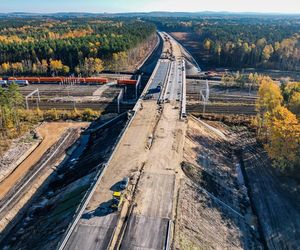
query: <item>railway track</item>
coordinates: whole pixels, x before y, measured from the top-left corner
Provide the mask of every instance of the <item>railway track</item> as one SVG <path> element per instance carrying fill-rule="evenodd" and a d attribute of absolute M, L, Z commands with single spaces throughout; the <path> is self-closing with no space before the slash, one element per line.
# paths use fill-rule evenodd
<path fill-rule="evenodd" d="M 205 113 L 225 114 L 240 115 L 256 115 L 255 106 L 253 105 L 206 105 L 205 109 Z M 203 105 L 199 103 L 200 104 L 187 104 L 187 111 L 191 113 L 193 112 L 202 113 L 203 111 Z"/>
<path fill-rule="evenodd" d="M 43 102 L 43 101 L 38 103 L 39 108 L 42 110 L 58 109 L 59 110 L 74 110 L 74 108 L 81 110 L 87 109 L 87 108 L 95 110 L 104 110 L 108 112 L 117 112 L 117 103 L 111 102 L 83 102 L 79 103 L 69 102 Z M 132 109 L 134 105 L 132 104 L 121 104 L 121 112 L 126 111 Z M 36 103 L 31 101 L 30 103 L 29 101 L 29 108 L 34 109 L 37 107 Z"/>
<path fill-rule="evenodd" d="M 251 104 L 255 104 L 256 98 L 250 97 L 229 96 L 227 96 L 217 95 L 215 96 L 210 96 L 209 101 L 211 102 L 230 103 L 242 103 Z M 187 93 L 187 99 L 190 101 L 199 100 L 199 93 Z"/>
<path fill-rule="evenodd" d="M 61 157 L 65 154 L 65 150 L 75 142 L 77 138 L 77 129 L 69 129 L 61 138 L 58 142 L 49 149 L 41 158 L 31 169 L 4 197 L 0 202 L 0 218 L 4 218 L 7 213 L 17 204 L 20 199 L 28 190 L 33 183 L 36 178 L 40 175 L 43 170 L 52 165 Z"/>

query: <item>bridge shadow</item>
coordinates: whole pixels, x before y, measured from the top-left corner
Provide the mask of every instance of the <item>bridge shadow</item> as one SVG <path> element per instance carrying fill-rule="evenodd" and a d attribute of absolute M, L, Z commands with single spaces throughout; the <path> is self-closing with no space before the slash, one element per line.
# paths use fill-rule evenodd
<path fill-rule="evenodd" d="M 73 157 L 66 156 L 64 159 L 46 179 L 36 192 L 18 212 L 1 233 L 0 238 L 0 249 L 45 249 L 46 246 L 55 249 L 63 237 L 68 227 L 73 219 L 78 207 L 94 179 L 96 175 L 102 168 L 110 156 L 113 148 L 121 132 L 128 122 L 128 117 L 124 116 L 121 120 L 117 121 L 109 126 L 98 130 L 90 135 L 90 139 L 86 147 L 76 163 L 71 165 L 70 161 Z M 103 216 L 111 211 L 107 209 L 110 205 L 111 200 L 99 206 L 94 212 L 94 216 Z M 100 125 L 94 125 L 91 127 L 96 127 Z"/>
<path fill-rule="evenodd" d="M 94 210 L 83 214 L 82 217 L 83 219 L 87 219 L 87 220 L 91 219 L 95 217 L 103 217 L 108 215 L 114 212 L 114 211 L 111 207 L 113 201 L 111 198 L 111 200 L 104 202 L 99 205 L 99 207 Z"/>

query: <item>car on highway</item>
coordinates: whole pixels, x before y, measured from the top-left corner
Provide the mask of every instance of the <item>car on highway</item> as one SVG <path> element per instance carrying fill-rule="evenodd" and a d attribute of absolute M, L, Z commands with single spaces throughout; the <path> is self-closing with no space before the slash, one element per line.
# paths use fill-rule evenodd
<path fill-rule="evenodd" d="M 125 177 L 120 183 L 120 188 L 123 190 L 127 188 L 129 184 L 129 177 Z"/>

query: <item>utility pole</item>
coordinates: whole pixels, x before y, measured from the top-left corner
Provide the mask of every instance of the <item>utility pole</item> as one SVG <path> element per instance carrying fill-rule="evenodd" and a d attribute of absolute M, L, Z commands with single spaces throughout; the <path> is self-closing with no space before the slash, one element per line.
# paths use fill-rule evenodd
<path fill-rule="evenodd" d="M 38 107 L 38 102 L 40 102 L 40 100 L 39 89 L 37 89 L 33 91 L 25 97 L 25 101 L 26 109 L 29 110 L 28 98 L 31 97 L 33 97 L 34 94 L 37 94 L 37 98 L 38 96 L 37 101 L 37 105 Z"/>

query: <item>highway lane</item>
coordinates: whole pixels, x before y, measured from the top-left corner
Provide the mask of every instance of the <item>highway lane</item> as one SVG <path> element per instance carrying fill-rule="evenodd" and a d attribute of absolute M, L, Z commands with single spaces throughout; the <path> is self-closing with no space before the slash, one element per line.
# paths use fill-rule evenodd
<path fill-rule="evenodd" d="M 154 142 L 149 153 L 143 173 L 138 186 L 137 195 L 135 199 L 136 205 L 129 219 L 120 248 L 121 250 L 130 249 L 152 249 L 164 249 L 168 241 L 168 227 L 169 223 L 172 219 L 173 200 L 175 189 L 175 172 L 177 167 L 180 167 L 181 157 L 183 146 L 182 142 L 185 129 L 185 124 L 179 121 L 179 110 L 174 108 L 181 102 L 183 78 L 185 77 L 184 64 L 180 56 L 176 56 L 174 61 L 170 61 L 171 66 L 164 96 L 165 102 L 161 117 L 158 122 L 156 130 L 154 133 Z"/>
<path fill-rule="evenodd" d="M 157 70 L 154 75 L 150 80 L 151 81 L 150 86 L 147 92 L 146 97 L 153 99 L 158 99 L 160 95 L 160 92 L 163 86 L 167 79 L 170 66 L 171 66 L 171 62 L 168 60 L 161 60 L 157 63 L 159 63 Z M 159 85 L 160 87 L 160 88 L 158 87 Z"/>
<path fill-rule="evenodd" d="M 137 171 L 141 171 L 141 183 L 136 183 L 137 192 L 136 199 L 137 207 L 133 209 L 133 213 L 129 218 L 127 226 L 121 239 L 121 249 L 162 249 L 166 243 L 168 225 L 172 215 L 175 179 L 174 169 L 180 166 L 181 158 L 180 153 L 183 149 L 182 141 L 184 137 L 185 123 L 179 121 L 179 110 L 174 108 L 180 103 L 180 99 L 183 73 L 179 56 L 175 61 L 168 59 L 161 59 L 151 77 L 147 86 L 146 94 L 141 102 L 141 107 L 136 113 L 132 121 L 120 142 L 106 171 L 84 212 L 71 235 L 64 249 L 101 249 L 107 249 L 115 234 L 114 228 L 118 230 L 116 218 L 120 216 L 118 212 L 111 212 L 109 208 L 111 203 L 112 193 L 116 184 L 126 176 L 137 176 Z M 175 103 L 165 103 L 163 115 L 160 111 L 156 101 L 160 98 L 161 92 L 166 86 L 170 89 L 170 97 Z M 153 148 L 144 149 L 151 134 L 155 137 Z M 165 85 L 169 78 L 169 86 Z M 142 171 L 144 165 L 147 170 Z M 156 87 L 161 85 L 160 90 Z"/>
<path fill-rule="evenodd" d="M 136 162 L 136 154 L 145 148 L 145 141 L 149 134 L 148 132 L 155 123 L 157 106 L 156 101 L 159 97 L 160 91 L 153 93 L 151 91 L 156 90 L 159 84 L 164 85 L 167 79 L 170 65 L 170 61 L 166 60 L 160 60 L 156 70 L 153 74 L 151 82 L 149 84 L 148 95 L 152 95 L 151 100 L 144 104 L 144 109 L 137 114 L 135 118 L 124 137 L 124 141 L 120 141 L 120 149 L 116 151 L 116 156 L 112 158 L 112 162 L 110 168 L 99 185 L 85 211 L 79 220 L 66 245 L 63 249 L 107 249 L 112 238 L 119 214 L 117 211 L 113 212 L 111 211 L 110 207 L 112 196 L 112 189 L 116 182 L 121 180 L 123 175 L 129 175 L 125 168 L 131 168 L 137 165 L 141 165 L 143 158 L 138 162 Z M 117 160 L 118 156 L 127 159 L 123 161 Z M 126 150 L 126 155 L 122 151 Z M 115 166 L 118 170 L 114 170 Z M 135 145 L 131 147 L 128 145 Z"/>

